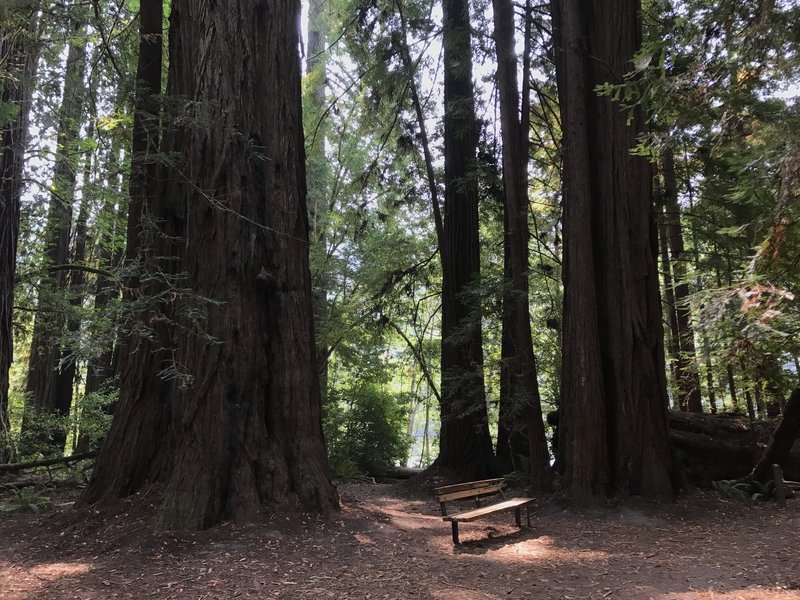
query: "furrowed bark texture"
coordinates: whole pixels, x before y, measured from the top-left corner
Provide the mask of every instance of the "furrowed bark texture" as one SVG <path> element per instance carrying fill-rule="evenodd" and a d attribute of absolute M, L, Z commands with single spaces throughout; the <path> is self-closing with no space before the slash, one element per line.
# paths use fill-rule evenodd
<path fill-rule="evenodd" d="M 186 199 L 185 267 L 191 289 L 201 297 L 214 299 L 201 326 L 213 343 L 191 331 L 191 321 L 177 338 L 179 364 L 185 365 L 194 383 L 177 394 L 175 419 L 178 433 L 173 472 L 165 494 L 162 522 L 180 526 L 208 526 L 225 517 L 252 515 L 269 506 L 298 502 L 308 510 L 326 510 L 336 505 L 336 494 L 328 479 L 321 427 L 319 379 L 316 367 L 311 297 L 302 122 L 300 117 L 299 2 L 295 0 L 207 2 L 190 0 L 173 3 L 169 95 L 194 97 L 210 118 L 207 126 L 188 125 L 169 137 L 173 149 L 185 148 L 183 166 L 168 186 L 168 195 Z"/>
<path fill-rule="evenodd" d="M 444 123 L 445 169 L 444 242 L 441 251 L 443 270 L 442 304 L 443 322 L 441 359 L 442 383 L 440 450 L 436 465 L 452 469 L 464 478 L 478 478 L 495 474 L 497 469 L 489 433 L 484 389 L 480 301 L 468 290 L 479 279 L 478 192 L 476 173 L 477 136 L 472 75 L 469 8 L 467 0 L 443 0 L 444 95 L 445 108 Z"/>
<path fill-rule="evenodd" d="M 773 463 L 783 465 L 796 442 L 800 431 L 800 389 L 795 389 L 786 403 L 783 417 L 772 435 L 768 444 L 749 476 L 750 479 L 765 482 L 771 478 L 771 471 Z"/>
<path fill-rule="evenodd" d="M 593 89 L 604 82 L 621 83 L 641 42 L 638 0 L 553 0 L 558 79 L 564 138 L 564 317 L 562 407 L 565 426 L 561 428 L 560 448 L 566 453 L 566 484 L 575 500 L 584 501 L 596 495 L 638 495 L 666 500 L 673 499 L 674 463 L 668 436 L 666 387 L 661 316 L 656 265 L 657 237 L 651 213 L 651 171 L 647 160 L 630 155 L 644 122 L 638 113 L 629 127 L 628 114 L 607 97 L 599 97 Z"/>
<path fill-rule="evenodd" d="M 172 423 L 168 457 L 155 474 L 166 484 L 158 520 L 166 527 L 208 527 L 222 520 L 247 518 L 279 506 L 299 506 L 314 511 L 336 507 L 337 497 L 328 477 L 321 427 L 319 381 L 315 363 L 304 170 L 303 134 L 300 114 L 299 1 L 234 0 L 223 4 L 201 0 L 178 0 L 171 5 L 169 98 L 193 100 L 184 118 L 164 133 L 162 154 L 173 157 L 163 170 L 157 202 L 182 235 L 179 257 L 191 297 L 179 301 L 174 316 L 178 326 L 174 329 L 175 364 L 181 376 L 167 391 L 168 414 L 160 420 Z M 128 435 L 141 437 L 141 427 L 128 415 L 137 431 Z M 102 452 L 111 452 L 108 438 Z M 131 409 L 120 401 L 120 411 Z"/>
<path fill-rule="evenodd" d="M 20 200 L 23 186 L 23 164 L 28 132 L 28 120 L 38 54 L 35 39 L 37 24 L 35 6 L 29 10 L 7 15 L 10 25 L 9 29 L 0 29 L 0 70 L 5 72 L 0 89 L 0 101 L 14 106 L 17 111 L 15 117 L 0 130 L 0 436 L 8 430 L 8 412 L 9 370 L 13 360 L 13 337 L 12 324 L 17 247 L 19 230 Z M 0 464 L 11 459 L 0 444 Z"/>

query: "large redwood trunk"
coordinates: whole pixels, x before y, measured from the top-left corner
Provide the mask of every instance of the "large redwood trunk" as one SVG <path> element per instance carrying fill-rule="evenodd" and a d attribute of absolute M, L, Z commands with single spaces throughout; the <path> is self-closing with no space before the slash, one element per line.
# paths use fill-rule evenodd
<path fill-rule="evenodd" d="M 452 469 L 464 478 L 478 478 L 496 474 L 497 468 L 490 439 L 484 387 L 480 301 L 471 286 L 477 284 L 480 273 L 478 210 L 478 193 L 476 166 L 477 136 L 472 75 L 469 8 L 467 0 L 443 0 L 444 99 L 445 193 L 443 244 L 440 249 L 443 269 L 442 300 L 441 414 L 440 447 L 436 465 Z"/>
<path fill-rule="evenodd" d="M 550 484 L 550 457 L 547 447 L 542 416 L 536 359 L 534 354 L 530 320 L 528 277 L 529 260 L 528 245 L 528 189 L 529 103 L 527 99 L 529 68 L 526 63 L 523 70 L 522 102 L 517 83 L 517 57 L 515 49 L 514 5 L 510 0 L 494 0 L 494 34 L 498 60 L 497 77 L 503 147 L 503 177 L 505 196 L 505 250 L 509 255 L 507 264 L 510 268 L 511 288 L 504 298 L 502 361 L 508 393 L 519 422 L 527 425 L 527 431 L 532 487 L 538 493 L 546 491 Z M 498 432 L 498 457 L 503 438 Z M 530 46 L 526 27 L 526 50 Z M 526 53 L 524 60 L 530 59 Z"/>
<path fill-rule="evenodd" d="M 604 82 L 622 83 L 641 41 L 638 0 L 553 0 L 558 80 L 564 139 L 564 320 L 562 394 L 563 422 L 559 446 L 564 453 L 566 485 L 573 497 L 581 502 L 597 495 L 638 495 L 665 500 L 673 499 L 674 464 L 668 436 L 666 384 L 656 256 L 657 240 L 651 212 L 651 169 L 646 159 L 630 155 L 644 124 L 640 113 L 627 125 L 628 113 L 607 97 L 599 97 L 593 89 Z"/>
<path fill-rule="evenodd" d="M 36 7 L 32 4 L 28 10 L 8 11 L 8 29 L 0 29 L 0 70 L 6 73 L 0 87 L 0 102 L 11 104 L 18 109 L 16 117 L 0 129 L 0 437 L 8 430 L 8 403 L 9 371 L 13 358 L 13 340 L 12 323 L 17 246 L 19 229 L 20 201 L 23 185 L 22 178 L 25 146 L 27 142 L 29 110 L 38 56 L 35 34 L 37 28 Z M 0 442 L 0 463 L 6 462 L 11 456 Z"/>
<path fill-rule="evenodd" d="M 278 506 L 301 505 L 308 510 L 325 510 L 336 506 L 336 494 L 328 478 L 321 427 L 319 380 L 315 365 L 304 170 L 303 136 L 300 114 L 299 1 L 281 0 L 267 4 L 253 0 L 234 0 L 221 5 L 198 0 L 172 2 L 168 98 L 191 98 L 194 106 L 187 117 L 165 133 L 161 152 L 174 157 L 163 170 L 164 183 L 155 200 L 166 222 L 183 234 L 178 258 L 186 277 L 180 284 L 192 290 L 171 314 L 177 326 L 168 332 L 174 346 L 175 381 L 153 389 L 123 391 L 116 420 L 128 425 L 107 439 L 97 465 L 105 467 L 105 485 L 125 494 L 151 477 L 166 483 L 159 520 L 167 527 L 209 527 L 224 518 L 248 518 Z M 130 375 L 123 374 L 123 385 L 153 380 L 140 371 L 144 360 L 129 361 Z M 156 425 L 156 453 L 143 446 L 143 437 L 152 437 L 143 418 Z M 111 472 L 117 464 L 140 477 L 134 485 Z M 127 438 L 136 441 L 138 457 L 119 442 Z M 162 402 L 144 399 L 150 393 L 162 396 Z M 154 413 L 142 418 L 138 406 Z M 101 488 L 89 499 L 106 496 Z"/>

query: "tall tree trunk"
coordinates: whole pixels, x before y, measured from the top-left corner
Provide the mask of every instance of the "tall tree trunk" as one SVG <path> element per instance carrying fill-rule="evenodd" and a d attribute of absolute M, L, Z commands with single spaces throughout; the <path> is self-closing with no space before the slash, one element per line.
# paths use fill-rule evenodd
<path fill-rule="evenodd" d="M 493 0 L 494 18 L 494 35 L 497 52 L 497 81 L 499 94 L 503 148 L 503 176 L 505 197 L 506 250 L 510 255 L 511 288 L 503 300 L 510 305 L 510 318 L 505 318 L 506 310 L 504 306 L 503 340 L 507 341 L 505 328 L 511 326 L 507 342 L 502 345 L 507 353 L 502 356 L 502 363 L 507 372 L 510 396 L 518 414 L 524 414 L 527 428 L 532 488 L 537 493 L 545 492 L 550 486 L 550 459 L 543 425 L 537 366 L 533 348 L 530 320 L 528 271 L 529 265 L 528 242 L 528 177 L 529 115 L 528 86 L 529 68 L 527 64 L 529 52 L 525 52 L 523 70 L 522 103 L 517 82 L 517 57 L 515 49 L 514 6 L 512 0 Z M 530 48 L 528 20 L 529 14 L 525 13 L 525 50 Z"/>
<path fill-rule="evenodd" d="M 156 440 L 164 468 L 158 473 L 166 485 L 158 521 L 168 527 L 209 527 L 224 518 L 247 518 L 272 507 L 299 503 L 309 510 L 326 510 L 336 505 L 336 493 L 328 480 L 321 426 L 319 380 L 315 364 L 310 275 L 308 264 L 308 219 L 305 197 L 303 137 L 300 110 L 299 1 L 279 0 L 268 5 L 247 0 L 234 0 L 217 5 L 198 0 L 176 0 L 171 5 L 169 97 L 191 99 L 204 117 L 202 124 L 187 119 L 165 133 L 161 152 L 181 154 L 180 167 L 165 166 L 157 202 L 173 212 L 172 223 L 183 230 L 179 257 L 192 297 L 178 300 L 193 304 L 195 311 L 176 315 L 175 364 L 181 369 L 179 382 L 167 390 L 173 425 L 172 435 Z M 128 462 L 146 467 L 148 456 L 131 455 L 130 448 L 112 443 L 111 432 L 98 459 L 98 467 Z M 121 397 L 117 419 L 138 403 L 126 392 Z M 107 482 L 118 489 L 115 481 L 128 477 L 122 472 Z"/>
<path fill-rule="evenodd" d="M 478 478 L 497 474 L 497 466 L 490 439 L 484 387 L 480 301 L 471 287 L 478 283 L 480 271 L 477 174 L 476 170 L 477 134 L 472 76 L 472 56 L 468 0 L 443 0 L 445 194 L 444 217 L 444 242 L 441 251 L 443 280 L 442 287 L 442 365 L 440 451 L 435 465 L 450 468 L 464 478 Z"/>
<path fill-rule="evenodd" d="M 565 484 L 576 501 L 585 501 L 595 495 L 638 495 L 665 500 L 673 499 L 676 470 L 668 436 L 666 386 L 662 326 L 656 263 L 657 239 L 651 207 L 651 168 L 646 159 L 630 154 L 644 126 L 642 116 L 637 112 L 628 126 L 628 113 L 607 97 L 599 97 L 593 90 L 603 83 L 621 84 L 641 41 L 640 5 L 638 0 L 600 0 L 591 4 L 574 0 L 553 0 L 554 34 L 557 50 L 557 73 L 564 137 L 564 320 L 562 391 L 563 426 L 559 442 L 566 459 Z"/>
<path fill-rule="evenodd" d="M 161 376 L 172 368 L 172 345 L 171 308 L 164 297 L 170 280 L 181 267 L 173 260 L 156 258 L 174 256 L 182 228 L 178 206 L 155 201 L 158 163 L 148 157 L 158 153 L 163 33 L 163 0 L 141 0 L 139 17 L 139 45 L 129 184 L 130 201 L 128 210 L 124 267 L 131 274 L 126 280 L 125 298 L 146 305 L 135 313 L 120 337 L 119 358 L 120 396 L 111 427 L 105 439 L 90 482 L 79 502 L 87 504 L 122 497 L 135 492 L 148 481 L 165 480 L 169 474 L 173 439 L 170 383 Z M 160 232 L 153 231 L 160 221 Z"/>
<path fill-rule="evenodd" d="M 729 392 L 731 396 L 732 406 L 733 411 L 737 411 L 739 409 L 739 405 L 733 366 L 728 363 L 726 370 Z"/>
<path fill-rule="evenodd" d="M 768 445 L 748 478 L 754 480 L 765 482 L 771 479 L 772 464 L 783 464 L 797 440 L 800 429 L 800 389 L 795 389 L 785 403 L 785 408 L 782 419 L 773 434 Z"/>
<path fill-rule="evenodd" d="M 717 414 L 718 410 L 716 399 L 716 391 L 714 381 L 714 376 L 713 365 L 711 361 L 708 337 L 704 331 L 702 334 L 703 353 L 704 357 L 705 367 L 706 384 L 708 389 L 709 402 L 712 415 L 713 414 Z"/>
<path fill-rule="evenodd" d="M 755 404 L 758 415 L 758 419 L 763 420 L 766 418 L 766 407 L 763 396 L 763 380 L 756 378 L 753 384 L 754 388 L 754 392 Z"/>
<path fill-rule="evenodd" d="M 306 69 L 309 79 L 307 90 L 306 106 L 310 109 L 304 113 L 307 155 L 306 164 L 310 228 L 311 254 L 317 259 L 312 261 L 312 266 L 317 266 L 316 272 L 312 271 L 314 319 L 317 336 L 316 357 L 323 405 L 327 397 L 329 350 L 325 337 L 329 310 L 327 297 L 328 287 L 325 259 L 327 255 L 326 240 L 327 217 L 329 205 L 331 170 L 326 154 L 328 127 L 325 113 L 326 105 L 327 52 L 328 22 L 325 13 L 327 3 L 323 0 L 312 0 L 308 7 L 307 26 L 308 36 Z"/>
<path fill-rule="evenodd" d="M 110 226 L 102 230 L 99 238 L 95 241 L 94 258 L 100 268 L 110 272 L 119 268 L 123 260 L 124 245 L 115 244 L 115 240 L 125 233 L 124 225 L 128 206 L 117 206 L 114 197 L 126 193 L 127 189 L 119 176 L 109 176 L 118 173 L 123 151 L 117 137 L 113 137 L 104 164 L 108 165 L 102 184 L 94 184 L 93 189 L 103 185 L 110 194 L 111 200 L 106 200 L 100 210 L 109 215 L 114 215 L 110 222 Z M 94 336 L 92 353 L 86 362 L 86 374 L 84 390 L 84 398 L 101 391 L 107 383 L 117 372 L 119 352 L 115 352 L 115 339 L 119 331 L 118 322 L 112 330 L 105 330 Z M 93 309 L 94 315 L 101 318 L 108 314 L 109 302 L 119 296 L 119 284 L 106 274 L 99 274 L 93 287 L 94 304 Z M 88 436 L 88 425 L 84 422 L 83 409 L 78 426 L 79 433 L 75 453 L 82 453 L 91 450 L 93 442 L 98 445 L 103 440 L 94 440 Z M 115 403 L 104 406 L 105 414 L 113 414 Z"/>
<path fill-rule="evenodd" d="M 669 328 L 668 344 L 669 366 L 676 387 L 680 377 L 678 365 L 680 358 L 680 349 L 678 320 L 676 308 L 672 271 L 670 260 L 666 219 L 659 219 L 659 241 L 661 264 L 665 299 L 664 304 L 668 317 L 667 321 Z M 673 410 L 681 410 L 680 394 L 675 394 L 673 398 Z"/>
<path fill-rule="evenodd" d="M 692 412 L 702 412 L 702 402 L 691 315 L 686 265 L 688 261 L 685 251 L 678 196 L 676 169 L 672 150 L 665 150 L 663 157 L 663 169 L 665 210 L 674 277 L 674 286 L 675 308 L 677 319 L 679 351 L 676 371 L 680 410 Z"/>
<path fill-rule="evenodd" d="M 0 30 L 0 71 L 5 73 L 0 86 L 0 104 L 6 104 L 16 110 L 16 116 L 0 125 L 0 439 L 8 430 L 9 369 L 13 361 L 13 329 L 12 325 L 17 247 L 19 230 L 20 202 L 23 186 L 23 174 L 24 154 L 27 142 L 29 113 L 38 57 L 38 8 L 32 1 L 28 8 L 10 10 L 6 15 L 7 21 Z M 11 453 L 0 440 L 0 464 L 12 459 Z"/>
<path fill-rule="evenodd" d="M 83 115 L 85 93 L 86 47 L 85 22 L 76 5 L 72 20 L 57 138 L 58 152 L 54 166 L 53 183 L 44 235 L 46 266 L 59 266 L 68 264 L 70 236 L 79 154 L 77 146 Z M 26 388 L 27 399 L 22 427 L 23 432 L 29 432 L 33 426 L 31 412 L 54 412 L 60 416 L 67 416 L 70 411 L 75 370 L 61 360 L 61 339 L 64 335 L 67 318 L 64 311 L 58 307 L 57 297 L 66 291 L 69 279 L 69 271 L 60 268 L 51 276 L 44 276 L 39 286 L 38 311 L 35 316 Z M 62 452 L 67 432 L 57 429 L 51 433 L 49 442 L 54 452 Z"/>

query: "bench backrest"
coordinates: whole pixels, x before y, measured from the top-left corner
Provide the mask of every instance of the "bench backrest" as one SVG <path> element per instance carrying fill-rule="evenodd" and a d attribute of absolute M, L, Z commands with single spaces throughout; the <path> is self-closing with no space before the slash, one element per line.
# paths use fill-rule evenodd
<path fill-rule="evenodd" d="M 436 489 L 437 498 L 439 502 L 445 502 L 460 499 L 498 493 L 502 491 L 506 485 L 504 477 L 479 481 L 470 482 L 438 487 Z"/>
<path fill-rule="evenodd" d="M 447 514 L 445 503 L 454 500 L 469 498 L 475 498 L 477 503 L 479 497 L 498 493 L 502 494 L 503 490 L 506 486 L 506 482 L 504 478 L 486 479 L 485 480 L 455 484 L 436 488 L 437 499 L 440 504 L 443 516 Z"/>

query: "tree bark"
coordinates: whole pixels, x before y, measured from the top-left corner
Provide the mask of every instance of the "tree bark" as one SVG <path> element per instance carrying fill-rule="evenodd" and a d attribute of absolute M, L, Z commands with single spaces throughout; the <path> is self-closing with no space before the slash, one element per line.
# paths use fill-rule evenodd
<path fill-rule="evenodd" d="M 635 495 L 672 501 L 677 475 L 668 434 L 666 385 L 658 275 L 656 267 L 657 239 L 651 207 L 652 176 L 648 160 L 630 154 L 644 125 L 642 115 L 635 110 L 629 127 L 629 114 L 608 97 L 598 97 L 593 88 L 606 82 L 621 84 L 632 67 L 631 59 L 641 45 L 640 3 L 636 0 L 605 0 L 587 4 L 578 0 L 553 0 L 557 75 L 563 127 L 564 159 L 564 322 L 562 386 L 563 427 L 559 444 L 566 458 L 565 483 L 574 499 L 584 502 L 597 495 Z"/>
<path fill-rule="evenodd" d="M 306 69 L 309 79 L 306 104 L 310 109 L 304 115 L 305 121 L 307 157 L 306 162 L 311 249 L 312 257 L 318 257 L 312 264 L 317 266 L 316 272 L 312 271 L 314 319 L 317 336 L 316 360 L 320 377 L 320 385 L 323 405 L 327 397 L 328 375 L 330 349 L 324 334 L 327 329 L 329 310 L 327 295 L 329 286 L 325 265 L 327 253 L 327 218 L 329 210 L 331 171 L 326 152 L 328 132 L 326 110 L 328 21 L 325 14 L 327 4 L 322 0 L 312 0 L 309 5 L 307 20 L 308 39 Z"/>
<path fill-rule="evenodd" d="M 764 483 L 771 479 L 772 474 L 771 470 L 773 464 L 783 465 L 800 433 L 800 389 L 795 389 L 786 403 L 782 419 L 773 434 L 768 445 L 748 478 Z"/>
<path fill-rule="evenodd" d="M 191 98 L 196 110 L 164 133 L 162 154 L 180 156 L 179 162 L 164 166 L 157 204 L 172 213 L 169 219 L 182 234 L 179 257 L 192 296 L 177 301 L 192 311 L 175 311 L 174 352 L 178 378 L 171 386 L 161 385 L 168 413 L 155 420 L 161 431 L 170 422 L 172 430 L 154 440 L 160 467 L 151 475 L 166 483 L 158 522 L 167 527 L 208 527 L 224 519 L 247 519 L 274 507 L 299 504 L 312 511 L 336 507 L 336 494 L 328 478 L 321 426 L 319 379 L 315 364 L 302 127 L 300 112 L 299 1 L 283 0 L 266 4 L 252 0 L 233 0 L 221 5 L 199 0 L 180 0 L 172 2 L 168 98 Z M 133 491 L 126 483 L 132 471 L 146 472 L 152 452 L 118 443 L 128 437 L 136 441 L 142 435 L 133 413 L 142 395 L 123 390 L 116 420 L 128 425 L 120 434 L 113 427 L 97 461 L 108 488 Z M 87 500 L 106 496 L 97 483 Z M 120 463 L 124 472 L 110 473 Z"/>
<path fill-rule="evenodd" d="M 85 96 L 86 45 L 85 22 L 78 8 L 74 6 L 71 28 L 57 138 L 58 152 L 54 166 L 53 183 L 44 235 L 47 266 L 68 264 L 71 225 L 79 156 L 77 146 L 83 115 Z M 61 347 L 67 321 L 65 313 L 57 309 L 45 312 L 37 312 L 35 316 L 26 386 L 27 400 L 22 427 L 22 432 L 30 432 L 33 426 L 31 411 L 53 412 L 62 417 L 70 414 L 75 371 L 69 364 L 61 361 Z M 38 307 L 46 306 L 67 289 L 69 278 L 68 271 L 57 271 L 50 277 L 44 276 L 39 287 Z M 51 432 L 48 444 L 53 452 L 63 452 L 66 432 L 58 429 Z"/>
<path fill-rule="evenodd" d="M 728 384 L 729 392 L 731 396 L 732 406 L 734 411 L 739 410 L 739 405 L 736 386 L 734 372 L 732 365 L 728 364 L 726 368 L 727 380 Z"/>
<path fill-rule="evenodd" d="M 528 156 L 529 136 L 528 67 L 524 66 L 522 97 L 521 103 L 517 80 L 517 57 L 515 49 L 514 7 L 511 0 L 493 0 L 494 18 L 494 36 L 497 52 L 497 81 L 500 105 L 505 206 L 505 249 L 509 256 L 511 288 L 504 298 L 503 338 L 501 363 L 506 370 L 507 392 L 515 413 L 524 415 L 527 428 L 531 482 L 534 493 L 542 493 L 548 490 L 551 482 L 550 461 L 543 425 L 537 367 L 533 346 L 530 319 L 528 269 L 529 265 L 528 242 Z M 526 11 L 525 42 L 526 51 L 530 46 Z M 498 453 L 502 439 L 498 433 Z M 507 336 L 505 328 L 511 328 Z"/>
<path fill-rule="evenodd" d="M 468 479 L 496 475 L 497 469 L 490 438 L 484 387 L 480 301 L 470 288 L 477 283 L 480 273 L 477 172 L 476 168 L 477 134 L 472 76 L 472 58 L 469 7 L 467 0 L 443 0 L 445 191 L 443 245 L 440 249 L 443 276 L 442 293 L 442 362 L 440 451 L 435 465 L 448 468 Z"/>
<path fill-rule="evenodd" d="M 19 230 L 20 202 L 23 186 L 24 153 L 27 143 L 29 114 L 38 58 L 38 8 L 35 3 L 30 3 L 30 8 L 8 11 L 8 27 L 0 29 L 0 70 L 5 72 L 0 89 L 0 103 L 8 104 L 16 110 L 16 116 L 0 128 L 0 439 L 8 430 L 9 370 L 13 361 L 13 329 L 12 325 L 17 246 Z M 4 463 L 13 458 L 10 451 L 0 441 L 0 463 Z"/>
<path fill-rule="evenodd" d="M 686 266 L 688 259 L 685 251 L 678 196 L 676 169 L 672 150 L 666 150 L 662 158 L 664 185 L 665 212 L 667 223 L 667 231 L 672 261 L 676 321 L 679 352 L 677 356 L 676 373 L 680 410 L 692 412 L 702 412 L 702 402 L 694 339 L 694 334 L 691 319 L 690 293 L 687 278 Z"/>
<path fill-rule="evenodd" d="M 665 301 L 664 305 L 668 316 L 667 321 L 669 328 L 669 332 L 667 348 L 669 356 L 669 366 L 676 389 L 680 374 L 678 365 L 680 358 L 679 327 L 675 302 L 675 298 L 667 232 L 666 219 L 661 219 L 659 225 L 659 243 Z M 675 410 L 681 410 L 680 395 L 675 393 L 671 407 Z"/>

